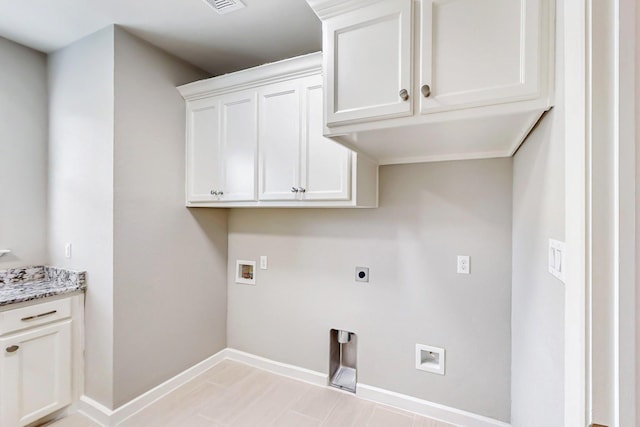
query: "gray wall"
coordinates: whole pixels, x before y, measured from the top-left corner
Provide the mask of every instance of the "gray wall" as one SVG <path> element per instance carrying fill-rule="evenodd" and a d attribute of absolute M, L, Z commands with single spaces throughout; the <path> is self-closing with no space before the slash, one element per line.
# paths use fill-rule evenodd
<path fill-rule="evenodd" d="M 510 419 L 510 368 L 512 159 L 485 160 L 389 166 L 380 168 L 380 208 L 372 210 L 339 210 L 233 209 L 229 215 L 228 314 L 228 347 L 321 372 L 328 372 L 329 328 L 350 329 L 358 334 L 358 382 L 383 388 L 506 421 Z M 446 348 L 446 376 L 416 370 L 414 356 L 416 342 Z M 257 270 L 257 286 L 234 284 L 233 275 L 236 259 L 258 260 L 260 255 L 269 256 L 269 270 Z M 456 275 L 456 255 L 471 255 L 471 275 Z M 368 266 L 371 270 L 371 283 L 354 284 L 354 266 Z"/>
<path fill-rule="evenodd" d="M 175 87 L 206 76 L 203 72 L 135 38 L 119 28 L 111 26 L 51 55 L 49 72 L 50 96 L 50 251 L 53 264 L 88 271 L 88 281 L 85 319 L 86 327 L 86 395 L 109 408 L 116 408 L 215 353 L 226 346 L 226 282 L 227 212 L 222 210 L 190 210 L 184 207 L 184 146 L 185 125 L 184 102 Z M 64 259 L 64 244 L 73 243 L 73 258 Z"/>
<path fill-rule="evenodd" d="M 49 248 L 52 265 L 87 271 L 88 289 L 86 295 L 85 324 L 85 380 L 86 394 L 107 407 L 112 407 L 113 389 L 113 198 L 113 90 L 113 51 L 114 35 L 111 26 L 50 55 L 49 59 L 50 115 L 49 186 L 50 204 L 49 227 Z M 73 244 L 72 259 L 64 258 L 64 247 L 68 242 Z"/>
<path fill-rule="evenodd" d="M 214 209 L 188 209 L 184 207 L 184 185 L 185 103 L 175 86 L 207 77 L 205 73 L 116 28 L 115 37 L 115 138 L 114 191 L 114 407 L 121 405 L 226 347 L 226 301 L 227 211 Z"/>
<path fill-rule="evenodd" d="M 29 265 L 40 265 L 47 262 L 47 237 L 46 226 L 47 204 L 47 135 L 48 131 L 47 96 L 46 55 L 0 37 L 0 182 L 2 186 L 0 192 L 0 249 L 12 249 L 13 253 L 0 258 L 0 269 Z"/>
<path fill-rule="evenodd" d="M 564 101 L 562 97 L 564 85 L 563 40 L 557 39 L 556 44 L 556 94 L 555 107 L 541 122 L 515 156 L 513 170 L 513 267 L 512 300 L 512 423 L 513 427 L 559 426 L 564 424 L 564 284 L 548 273 L 548 238 L 564 241 L 565 208 L 564 143 Z M 557 37 L 562 34 L 562 17 L 558 16 Z M 562 2 L 558 2 L 557 12 L 562 13 Z"/>

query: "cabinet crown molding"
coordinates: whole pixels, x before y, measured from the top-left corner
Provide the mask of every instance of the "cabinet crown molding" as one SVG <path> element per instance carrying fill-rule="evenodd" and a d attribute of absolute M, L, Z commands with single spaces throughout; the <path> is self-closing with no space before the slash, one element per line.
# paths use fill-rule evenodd
<path fill-rule="evenodd" d="M 373 4 L 383 0 L 307 0 L 307 2 L 316 14 L 322 21 L 332 17 L 348 12 L 361 8 L 361 7 Z"/>
<path fill-rule="evenodd" d="M 322 73 L 322 51 L 309 54 L 263 65 L 191 83 L 178 87 L 180 94 L 188 101 L 239 91 L 297 78 Z"/>

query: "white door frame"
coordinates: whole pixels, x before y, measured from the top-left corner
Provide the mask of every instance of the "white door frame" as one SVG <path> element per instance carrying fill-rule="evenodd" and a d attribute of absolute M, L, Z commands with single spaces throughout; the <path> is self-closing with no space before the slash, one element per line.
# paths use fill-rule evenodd
<path fill-rule="evenodd" d="M 605 5 L 601 0 L 565 1 L 563 5 L 566 72 L 565 103 L 565 121 L 566 153 L 565 168 L 567 257 L 565 307 L 565 426 L 584 426 L 594 422 L 614 427 L 636 426 L 636 247 L 636 111 L 635 106 L 637 77 L 635 72 L 636 54 L 636 9 L 634 0 L 613 0 Z"/>

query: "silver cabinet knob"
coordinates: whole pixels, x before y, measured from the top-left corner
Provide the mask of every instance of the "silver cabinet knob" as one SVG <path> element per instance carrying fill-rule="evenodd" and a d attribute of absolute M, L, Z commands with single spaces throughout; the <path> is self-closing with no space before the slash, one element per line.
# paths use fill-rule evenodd
<path fill-rule="evenodd" d="M 307 192 L 306 191 L 306 189 L 301 187 L 298 187 L 297 191 L 303 193 Z"/>
<path fill-rule="evenodd" d="M 224 192 L 223 191 L 219 191 L 218 194 L 218 196 L 223 196 L 224 194 Z"/>
<path fill-rule="evenodd" d="M 211 189 L 210 194 L 215 196 L 216 194 L 217 196 L 217 191 L 213 190 L 212 191 Z"/>
<path fill-rule="evenodd" d="M 421 87 L 421 92 L 425 98 L 428 98 L 431 94 L 431 89 L 429 85 L 426 84 Z"/>
<path fill-rule="evenodd" d="M 399 93 L 400 98 L 404 101 L 407 101 L 409 98 L 409 94 L 407 90 L 406 89 L 402 89 Z"/>
<path fill-rule="evenodd" d="M 20 347 L 16 345 L 12 345 L 12 346 L 6 348 L 6 350 L 9 354 L 10 353 L 16 352 L 19 348 Z"/>
<path fill-rule="evenodd" d="M 294 187 L 291 187 L 291 192 L 293 193 L 297 193 L 299 191 L 298 188 Z"/>

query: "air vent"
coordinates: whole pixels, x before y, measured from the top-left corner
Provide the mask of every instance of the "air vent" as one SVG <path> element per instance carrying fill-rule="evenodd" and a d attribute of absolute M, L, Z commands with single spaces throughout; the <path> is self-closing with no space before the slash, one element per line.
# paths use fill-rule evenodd
<path fill-rule="evenodd" d="M 221 15 L 229 13 L 236 10 L 244 8 L 246 6 L 239 0 L 205 0 L 205 2 L 213 8 L 217 13 Z"/>

